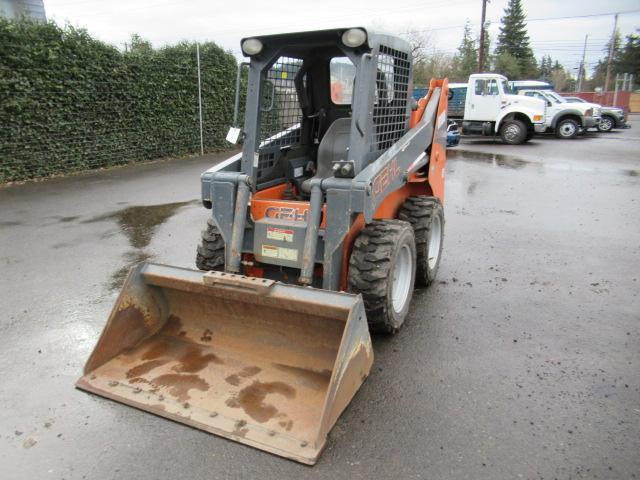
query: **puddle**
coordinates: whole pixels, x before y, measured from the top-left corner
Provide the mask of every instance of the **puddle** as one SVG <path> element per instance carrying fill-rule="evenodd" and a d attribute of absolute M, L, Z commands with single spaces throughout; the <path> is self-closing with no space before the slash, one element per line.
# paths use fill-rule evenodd
<path fill-rule="evenodd" d="M 482 152 L 473 152 L 462 150 L 447 150 L 447 156 L 451 159 L 461 159 L 465 160 L 478 161 L 491 164 L 500 167 L 512 169 L 520 169 L 533 162 L 527 161 L 517 157 L 507 155 Z"/>
<path fill-rule="evenodd" d="M 16 221 L 0 221 L 0 228 L 4 227 L 8 227 L 17 226 L 23 225 L 22 222 Z"/>
<path fill-rule="evenodd" d="M 47 218 L 55 220 L 61 223 L 67 223 L 72 222 L 80 218 L 80 216 L 63 216 L 55 215 L 57 216 L 53 216 L 47 217 Z"/>
<path fill-rule="evenodd" d="M 124 254 L 125 264 L 112 274 L 108 289 L 116 290 L 121 287 L 129 271 L 134 265 L 152 258 L 153 254 L 146 252 L 145 249 L 150 243 L 158 227 L 163 224 L 183 207 L 198 203 L 198 200 L 146 206 L 130 206 L 117 211 L 98 216 L 81 223 L 91 223 L 109 221 L 115 221 L 134 249 Z"/>
<path fill-rule="evenodd" d="M 144 251 L 141 250 L 137 251 L 130 251 L 124 254 L 125 264 L 111 275 L 109 286 L 109 290 L 117 290 L 121 288 L 131 268 L 141 262 L 151 259 L 153 255 Z"/>
<path fill-rule="evenodd" d="M 192 201 L 146 206 L 134 206 L 125 208 L 121 210 L 103 215 L 82 222 L 85 223 L 90 223 L 114 220 L 118 223 L 122 232 L 126 235 L 132 247 L 138 249 L 142 249 L 148 246 L 158 226 L 162 225 L 182 207 L 193 204 L 198 203 L 197 199 Z"/>

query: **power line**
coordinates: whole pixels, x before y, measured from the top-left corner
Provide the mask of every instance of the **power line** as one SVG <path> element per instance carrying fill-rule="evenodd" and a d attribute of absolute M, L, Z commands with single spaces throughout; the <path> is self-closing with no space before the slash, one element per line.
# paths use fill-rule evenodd
<path fill-rule="evenodd" d="M 531 19 L 527 19 L 527 23 L 534 22 L 549 21 L 569 19 L 579 19 L 597 17 L 615 15 L 620 15 L 640 13 L 640 9 L 635 10 L 631 10 L 619 12 L 610 12 L 594 14 L 580 15 L 556 17 L 544 17 Z M 465 24 L 460 25 L 456 25 L 420 30 L 413 30 L 405 33 L 423 33 L 451 29 L 464 28 Z M 480 24 L 472 23 L 473 26 L 477 26 Z"/>

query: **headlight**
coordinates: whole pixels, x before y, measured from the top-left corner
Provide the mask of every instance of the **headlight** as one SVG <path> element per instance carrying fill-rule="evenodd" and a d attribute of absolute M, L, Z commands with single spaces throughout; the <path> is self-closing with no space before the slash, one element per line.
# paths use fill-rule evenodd
<path fill-rule="evenodd" d="M 533 121 L 536 122 L 541 122 L 543 118 L 543 115 L 534 115 L 533 117 Z"/>
<path fill-rule="evenodd" d="M 354 48 L 358 47 L 364 44 L 367 38 L 366 32 L 364 30 L 357 28 L 352 28 L 344 32 L 342 36 L 342 40 L 343 44 L 349 47 Z"/>
<path fill-rule="evenodd" d="M 594 109 L 590 108 L 586 110 L 585 115 L 587 117 L 591 117 L 593 114 L 593 110 Z"/>
<path fill-rule="evenodd" d="M 263 45 L 261 41 L 255 38 L 250 38 L 243 41 L 241 46 L 243 53 L 248 56 L 252 56 L 260 53 L 263 49 Z"/>

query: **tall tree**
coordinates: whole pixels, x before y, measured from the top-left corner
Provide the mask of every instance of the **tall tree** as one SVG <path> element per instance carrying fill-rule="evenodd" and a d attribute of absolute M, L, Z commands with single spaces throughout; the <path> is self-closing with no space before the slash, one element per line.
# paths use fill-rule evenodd
<path fill-rule="evenodd" d="M 499 56 L 502 54 L 508 54 L 516 60 L 520 70 L 520 76 L 525 78 L 536 75 L 536 61 L 532 51 L 526 25 L 526 16 L 522 7 L 521 0 L 509 0 L 502 19 L 495 52 Z"/>
<path fill-rule="evenodd" d="M 470 21 L 468 19 L 465 26 L 462 40 L 457 52 L 454 57 L 453 64 L 453 73 L 456 80 L 466 81 L 467 77 L 476 71 L 478 63 L 478 53 L 475 42 L 472 36 Z"/>
<path fill-rule="evenodd" d="M 522 71 L 517 58 L 507 52 L 502 52 L 502 53 L 495 55 L 493 59 L 493 70 L 497 73 L 504 75 L 510 79 L 516 79 L 523 78 Z"/>
<path fill-rule="evenodd" d="M 606 73 L 609 57 L 610 48 L 612 40 L 609 40 L 603 49 L 604 57 L 600 60 L 599 60 L 594 68 L 593 76 L 590 83 L 592 87 L 603 87 L 605 82 Z M 615 73 L 619 73 L 619 66 L 622 40 L 618 31 L 613 38 L 612 69 L 614 79 L 615 77 Z M 610 89 L 613 84 L 613 82 L 610 82 Z"/>
<path fill-rule="evenodd" d="M 619 55 L 617 69 L 618 73 L 628 73 L 633 74 L 637 82 L 640 81 L 640 28 L 637 32 L 626 36 L 626 42 Z"/>
<path fill-rule="evenodd" d="M 538 75 L 539 79 L 545 81 L 549 81 L 553 68 L 553 62 L 551 56 L 547 54 L 543 56 L 540 62 L 538 71 Z"/>
<path fill-rule="evenodd" d="M 430 37 L 422 35 L 416 32 L 410 32 L 405 33 L 405 37 L 410 44 L 413 61 L 414 77 L 414 86 L 423 86 L 428 85 L 431 78 L 440 78 L 452 76 L 452 64 L 453 60 L 452 56 L 438 50 Z"/>

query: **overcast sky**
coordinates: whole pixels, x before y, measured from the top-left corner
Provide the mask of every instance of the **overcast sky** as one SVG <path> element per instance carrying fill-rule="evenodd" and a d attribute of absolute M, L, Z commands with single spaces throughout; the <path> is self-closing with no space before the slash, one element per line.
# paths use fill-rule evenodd
<path fill-rule="evenodd" d="M 93 36 L 122 48 L 132 33 L 137 33 L 157 46 L 174 43 L 181 40 L 201 41 L 210 40 L 239 55 L 239 41 L 241 37 L 264 33 L 273 33 L 348 26 L 364 26 L 395 33 L 418 31 L 427 37 L 433 48 L 453 54 L 460 42 L 465 20 L 470 19 L 476 34 L 480 22 L 481 0 L 408 0 L 404 2 L 389 0 L 332 0 L 312 1 L 296 0 L 262 1 L 246 0 L 224 1 L 212 0 L 44 0 L 48 18 L 86 28 Z M 590 69 L 601 56 L 604 46 L 612 31 L 614 18 L 611 12 L 621 12 L 618 27 L 623 36 L 640 27 L 640 0 L 522 0 L 529 22 L 528 29 L 535 55 L 538 59 L 547 53 L 570 69 L 577 68 L 582 54 L 585 35 L 589 35 L 586 60 Z M 490 32 L 493 42 L 497 38 L 499 22 L 508 0 L 489 0 L 487 18 L 492 24 Z"/>

